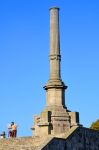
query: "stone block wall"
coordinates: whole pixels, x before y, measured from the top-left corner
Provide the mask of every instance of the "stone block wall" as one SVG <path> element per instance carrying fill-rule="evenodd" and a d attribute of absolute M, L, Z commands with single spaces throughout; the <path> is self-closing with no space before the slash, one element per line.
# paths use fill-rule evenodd
<path fill-rule="evenodd" d="M 99 132 L 97 131 L 85 128 L 78 128 L 72 135 L 71 134 L 67 140 L 66 138 L 66 146 L 65 146 L 67 150 L 99 150 Z"/>
<path fill-rule="evenodd" d="M 5 139 L 1 139 L 0 142 L 0 150 L 99 150 L 99 132 L 98 132 L 94 130 L 89 129 L 82 127 L 74 128 L 73 128 L 67 133 L 62 134 L 62 137 L 60 134 L 59 137 L 61 137 L 61 138 L 49 136 L 35 137 L 27 137 L 19 138 Z"/>
<path fill-rule="evenodd" d="M 49 142 L 42 150 L 99 150 L 99 132 L 98 132 L 94 130 L 89 129 L 81 127 L 78 127 L 77 129 L 66 138 L 64 136 L 64 139 L 57 138 L 51 139 L 53 140 Z"/>

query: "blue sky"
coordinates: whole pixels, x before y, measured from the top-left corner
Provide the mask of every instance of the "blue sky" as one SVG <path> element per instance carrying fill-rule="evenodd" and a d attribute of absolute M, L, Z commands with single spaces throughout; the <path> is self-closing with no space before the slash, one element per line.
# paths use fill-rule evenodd
<path fill-rule="evenodd" d="M 62 58 L 61 67 L 62 79 L 68 87 L 66 91 L 66 106 L 72 111 L 79 111 L 80 115 L 80 121 L 85 127 L 89 127 L 92 122 L 99 118 L 99 51 L 99 0 L 82 0 L 84 1 L 76 0 L 35 0 L 37 1 L 29 0 L 0 0 L 0 117 L 0 131 L 1 133 L 4 129 L 7 133 L 7 124 L 14 120 L 18 125 L 18 136 L 26 136 L 32 134 L 30 128 L 33 124 L 33 116 L 40 113 L 45 106 L 45 99 L 46 101 L 45 92 L 43 89 L 43 87 L 49 79 L 49 62 L 48 58 L 49 52 L 49 8 L 52 6 L 56 6 L 60 7 L 60 23 L 61 45 L 61 52 Z"/>

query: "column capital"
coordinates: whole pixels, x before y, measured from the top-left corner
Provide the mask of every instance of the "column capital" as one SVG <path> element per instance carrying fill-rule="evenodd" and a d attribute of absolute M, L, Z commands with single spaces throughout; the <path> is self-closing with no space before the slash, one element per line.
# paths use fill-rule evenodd
<path fill-rule="evenodd" d="M 53 9 L 57 9 L 60 10 L 60 8 L 56 6 L 52 6 L 54 7 L 50 7 L 49 10 Z"/>

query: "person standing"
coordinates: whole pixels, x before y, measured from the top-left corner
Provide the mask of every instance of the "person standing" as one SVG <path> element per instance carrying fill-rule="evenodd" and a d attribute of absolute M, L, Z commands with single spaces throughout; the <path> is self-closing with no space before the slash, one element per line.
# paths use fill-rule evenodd
<path fill-rule="evenodd" d="M 17 125 L 13 122 L 11 122 L 11 125 L 12 137 L 16 137 L 17 135 Z"/>
<path fill-rule="evenodd" d="M 11 123 L 7 125 L 8 131 L 8 138 L 11 138 L 12 136 L 12 130 Z"/>

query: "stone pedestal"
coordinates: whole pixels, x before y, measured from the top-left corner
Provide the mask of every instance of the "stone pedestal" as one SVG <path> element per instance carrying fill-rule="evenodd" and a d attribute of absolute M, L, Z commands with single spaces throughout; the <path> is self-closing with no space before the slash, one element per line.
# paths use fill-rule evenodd
<path fill-rule="evenodd" d="M 35 136 L 52 135 L 54 136 L 59 134 L 67 132 L 72 126 L 79 126 L 79 116 L 78 112 L 71 112 L 67 110 L 61 106 L 62 107 L 56 106 L 52 106 L 54 107 L 46 107 L 43 112 L 41 112 L 40 116 L 36 116 L 34 120 L 35 120 L 35 123 L 33 127 L 32 126 L 33 132 L 33 137 L 35 134 Z"/>

